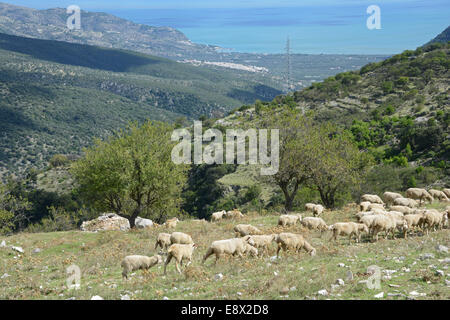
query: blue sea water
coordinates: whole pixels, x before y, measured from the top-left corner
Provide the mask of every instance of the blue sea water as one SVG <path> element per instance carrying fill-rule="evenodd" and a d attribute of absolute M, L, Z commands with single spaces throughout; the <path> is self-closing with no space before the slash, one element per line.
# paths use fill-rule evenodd
<path fill-rule="evenodd" d="M 155 26 L 168 26 L 181 30 L 192 42 L 215 45 L 235 51 L 261 53 L 284 53 L 287 38 L 290 38 L 292 52 L 314 54 L 326 53 L 341 54 L 391 54 L 398 53 L 406 49 L 414 49 L 432 39 L 449 25 L 450 9 L 449 0 L 428 0 L 396 3 L 387 3 L 380 5 L 381 13 L 381 30 L 369 30 L 365 24 L 369 15 L 366 10 L 370 2 L 360 1 L 350 5 L 255 8 L 200 8 L 178 9 L 126 9 L 106 10 L 107 12 L 135 22 Z"/>

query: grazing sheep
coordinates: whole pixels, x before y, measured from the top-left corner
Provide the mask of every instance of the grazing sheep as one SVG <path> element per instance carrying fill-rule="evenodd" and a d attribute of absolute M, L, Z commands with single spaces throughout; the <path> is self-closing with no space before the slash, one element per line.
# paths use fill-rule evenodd
<path fill-rule="evenodd" d="M 419 200 L 419 205 L 421 205 L 422 201 L 428 200 L 430 203 L 433 201 L 433 197 L 424 189 L 418 188 L 410 188 L 406 190 L 406 197 L 411 199 L 418 200 Z"/>
<path fill-rule="evenodd" d="M 171 244 L 190 244 L 194 243 L 191 236 L 187 234 L 180 232 L 173 232 L 170 237 L 170 240 Z"/>
<path fill-rule="evenodd" d="M 394 200 L 394 205 L 398 205 L 405 206 L 412 208 L 414 208 L 418 206 L 419 205 L 418 202 L 413 199 L 405 198 L 398 198 Z"/>
<path fill-rule="evenodd" d="M 143 270 L 147 270 L 157 264 L 162 262 L 162 258 L 159 254 L 151 257 L 138 255 L 130 255 L 132 256 L 127 256 L 122 260 L 121 265 L 123 269 L 122 274 L 123 278 L 128 278 L 128 273 L 133 271 L 142 269 Z"/>
<path fill-rule="evenodd" d="M 360 209 L 363 213 L 364 212 L 369 210 L 369 205 L 372 203 L 368 201 L 364 201 L 360 203 Z"/>
<path fill-rule="evenodd" d="M 328 230 L 328 226 L 327 225 L 323 219 L 318 217 L 306 217 L 301 220 L 301 225 L 309 229 L 310 230 L 318 230 L 322 232 Z"/>
<path fill-rule="evenodd" d="M 257 228 L 251 225 L 247 224 L 239 224 L 234 227 L 234 230 L 236 234 L 236 237 L 243 237 L 249 235 L 259 235 L 263 233 Z"/>
<path fill-rule="evenodd" d="M 278 224 L 284 227 L 286 226 L 295 225 L 297 222 L 302 221 L 302 216 L 299 214 L 295 215 L 291 215 L 285 214 L 287 215 L 282 215 L 279 217 Z"/>
<path fill-rule="evenodd" d="M 384 212 L 385 208 L 383 204 L 373 203 L 371 203 L 368 207 L 369 211 L 374 210 L 372 209 L 376 209 L 383 210 Z"/>
<path fill-rule="evenodd" d="M 171 219 L 170 219 L 165 222 L 164 225 L 168 228 L 174 229 L 179 221 L 180 220 L 176 217 Z"/>
<path fill-rule="evenodd" d="M 235 256 L 237 255 L 242 258 L 244 253 L 247 253 L 250 249 L 247 245 L 254 246 L 255 244 L 251 238 L 246 240 L 243 238 L 232 238 L 234 239 L 219 240 L 212 242 L 206 253 L 203 258 L 202 263 L 203 264 L 209 256 L 215 254 L 216 258 L 215 263 L 217 263 L 217 261 L 223 254 L 227 254 Z"/>
<path fill-rule="evenodd" d="M 306 203 L 305 206 L 305 210 L 308 211 L 313 212 L 314 208 L 316 205 L 317 204 L 310 203 Z"/>
<path fill-rule="evenodd" d="M 222 220 L 227 213 L 225 210 L 221 210 L 223 211 L 215 212 L 213 213 L 211 217 L 211 221 L 214 222 L 216 222 Z"/>
<path fill-rule="evenodd" d="M 296 252 L 299 252 L 303 248 L 313 257 L 316 253 L 316 249 L 311 246 L 303 237 L 302 235 L 290 233 L 281 233 L 276 237 L 277 247 L 278 245 L 277 252 L 277 258 L 279 255 L 280 250 L 286 251 L 290 249 L 295 249 Z"/>
<path fill-rule="evenodd" d="M 403 214 L 400 212 L 392 211 L 388 211 L 390 212 L 386 212 L 386 216 L 387 215 L 393 218 L 396 224 L 396 228 L 401 231 L 405 233 L 408 228 L 409 230 L 409 227 L 406 220 L 404 218 Z"/>
<path fill-rule="evenodd" d="M 172 234 L 166 233 L 159 233 L 156 240 L 155 247 L 155 251 L 160 245 L 161 249 L 167 250 L 167 249 L 171 244 L 171 239 L 170 241 L 171 235 Z"/>
<path fill-rule="evenodd" d="M 384 192 L 383 194 L 383 198 L 386 203 L 393 203 L 393 201 L 397 198 L 403 198 L 403 196 L 401 194 L 393 192 Z"/>
<path fill-rule="evenodd" d="M 396 205 L 395 206 L 391 206 L 390 209 L 392 211 L 402 212 L 405 215 L 413 213 L 413 209 L 408 207 L 409 206 Z"/>
<path fill-rule="evenodd" d="M 349 236 L 349 241 L 351 244 L 351 239 L 354 234 L 356 237 L 356 242 L 360 242 L 362 232 L 369 233 L 369 229 L 368 228 L 365 224 L 361 223 L 349 222 L 345 222 L 341 223 L 336 223 L 330 226 L 329 228 L 333 233 L 333 237 L 331 238 L 337 241 L 337 236 L 341 235 L 345 235 Z"/>
<path fill-rule="evenodd" d="M 269 249 L 272 242 L 275 242 L 277 236 L 276 234 L 273 234 L 269 235 L 249 235 L 244 237 L 244 240 L 247 241 L 251 239 L 254 243 L 254 247 L 258 248 L 259 253 L 263 254 L 264 252 L 269 253 Z"/>
<path fill-rule="evenodd" d="M 450 198 L 450 189 L 446 188 L 444 189 L 443 190 L 443 191 L 448 198 Z"/>
<path fill-rule="evenodd" d="M 374 212 L 372 213 L 376 215 L 382 214 L 385 214 L 386 213 L 385 209 L 376 208 L 372 208 L 370 212 Z"/>
<path fill-rule="evenodd" d="M 376 215 L 371 225 L 371 232 L 374 237 L 375 235 L 375 240 L 378 241 L 378 233 L 384 230 L 385 234 L 385 239 L 387 239 L 390 231 L 395 239 L 395 231 L 397 227 L 397 223 L 396 221 L 392 216 L 388 215 Z"/>
<path fill-rule="evenodd" d="M 413 230 L 420 227 L 420 223 L 422 222 L 423 214 L 419 214 L 409 214 L 403 217 L 408 225 L 408 229 L 405 229 L 404 232 L 404 237 L 406 240 L 408 230 L 414 231 Z"/>
<path fill-rule="evenodd" d="M 235 209 L 231 211 L 226 212 L 225 218 L 236 219 L 243 218 L 244 216 L 241 212 L 236 209 Z"/>
<path fill-rule="evenodd" d="M 373 215 L 368 215 L 361 217 L 360 222 L 361 223 L 365 224 L 369 229 L 369 232 L 374 220 L 377 216 L 378 215 L 371 214 Z"/>
<path fill-rule="evenodd" d="M 436 200 L 436 199 L 442 201 L 448 202 L 449 200 L 449 199 L 446 194 L 442 191 L 433 189 L 431 189 L 428 191 L 431 196 Z"/>
<path fill-rule="evenodd" d="M 324 207 L 322 205 L 318 204 L 317 206 L 316 204 L 313 210 L 313 215 L 316 217 L 323 213 L 324 209 Z"/>
<path fill-rule="evenodd" d="M 168 251 L 168 255 L 164 266 L 164 276 L 166 273 L 166 268 L 167 266 L 170 262 L 172 258 L 175 258 L 177 271 L 181 274 L 181 271 L 179 267 L 179 263 L 182 267 L 182 263 L 184 259 L 189 261 L 187 265 L 188 267 L 192 260 L 192 256 L 194 249 L 198 246 L 194 243 L 190 243 L 192 244 L 173 244 L 169 247 Z"/>
<path fill-rule="evenodd" d="M 434 209 L 429 209 L 431 210 L 425 210 L 425 212 L 421 214 L 423 215 L 419 223 L 424 231 L 425 229 L 427 236 L 429 233 L 429 231 L 432 227 L 435 232 L 437 228 L 441 228 L 446 222 L 447 218 L 447 214 L 446 212 L 442 212 L 442 213 Z"/>
<path fill-rule="evenodd" d="M 361 201 L 367 201 L 373 203 L 375 203 L 384 204 L 384 203 L 378 195 L 374 195 L 366 194 L 361 197 Z"/>
<path fill-rule="evenodd" d="M 354 215 L 357 217 L 358 221 L 361 221 L 362 218 L 368 216 L 373 216 L 376 214 L 372 211 L 367 211 L 363 212 L 359 212 Z"/>

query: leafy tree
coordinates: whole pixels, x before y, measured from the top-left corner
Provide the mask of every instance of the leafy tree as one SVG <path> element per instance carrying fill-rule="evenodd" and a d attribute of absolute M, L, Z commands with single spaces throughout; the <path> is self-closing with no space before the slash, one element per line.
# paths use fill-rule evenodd
<path fill-rule="evenodd" d="M 171 141 L 171 134 L 174 127 L 164 123 L 148 121 L 140 127 L 136 123 L 132 123 L 124 130 L 119 130 L 111 137 L 105 141 L 96 140 L 94 146 L 85 150 L 85 156 L 72 165 L 72 172 L 78 184 L 80 195 L 99 210 L 112 210 L 123 217 L 128 219 L 132 228 L 135 224 L 135 220 L 138 216 L 149 217 L 159 220 L 166 216 L 176 214 L 181 203 L 180 194 L 186 180 L 186 165 L 175 165 L 171 159 L 172 146 L 176 144 Z"/>
<path fill-rule="evenodd" d="M 21 197 L 17 197 L 12 194 L 10 190 L 6 185 L 0 184 L 0 234 L 4 233 L 8 233 L 18 229 L 18 230 L 22 230 L 29 221 L 29 217 L 27 211 L 30 207 L 31 204 L 25 199 Z"/>
<path fill-rule="evenodd" d="M 63 166 L 69 163 L 67 156 L 59 154 L 56 154 L 51 158 L 49 162 L 52 167 L 54 167 L 54 168 Z"/>

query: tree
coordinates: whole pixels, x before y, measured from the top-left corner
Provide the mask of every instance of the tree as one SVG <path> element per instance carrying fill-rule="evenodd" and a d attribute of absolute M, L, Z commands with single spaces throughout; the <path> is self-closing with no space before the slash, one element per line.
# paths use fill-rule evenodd
<path fill-rule="evenodd" d="M 0 183 L 0 234 L 4 234 L 9 233 L 15 230 L 22 230 L 26 225 L 29 221 L 29 215 L 26 213 L 29 209 L 31 204 L 27 200 L 21 197 L 17 197 L 11 194 L 10 189 L 6 186 Z"/>
<path fill-rule="evenodd" d="M 175 143 L 171 141 L 171 134 L 174 127 L 164 123 L 148 121 L 140 127 L 136 123 L 132 123 L 124 130 L 119 130 L 115 134 L 105 141 L 97 139 L 94 146 L 85 150 L 85 156 L 72 165 L 71 170 L 78 184 L 78 191 L 81 196 L 98 210 L 111 210 L 123 217 L 128 219 L 132 228 L 135 224 L 135 219 L 139 216 L 162 220 L 165 216 L 177 214 L 181 201 L 181 192 L 186 180 L 186 165 L 175 165 L 171 159 L 171 151 Z"/>

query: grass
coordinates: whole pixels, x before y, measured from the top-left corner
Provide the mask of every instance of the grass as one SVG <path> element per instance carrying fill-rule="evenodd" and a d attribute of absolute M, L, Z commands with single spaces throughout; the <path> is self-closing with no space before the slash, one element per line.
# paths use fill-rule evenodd
<path fill-rule="evenodd" d="M 317 250 L 317 255 L 312 257 L 304 253 L 281 253 L 281 259 L 272 261 L 268 255 L 261 258 L 244 258 L 223 257 L 215 266 L 213 256 L 202 266 L 201 259 L 210 243 L 215 240 L 234 237 L 232 229 L 238 222 L 227 220 L 217 223 L 205 223 L 188 220 L 178 223 L 176 230 L 191 234 L 199 247 L 194 253 L 193 263 L 182 271 L 181 275 L 177 273 L 173 261 L 168 267 L 168 275 L 163 277 L 163 264 L 146 271 L 137 271 L 126 281 L 122 280 L 120 263 L 123 257 L 130 254 L 154 255 L 154 240 L 159 232 L 165 232 L 163 228 L 124 232 L 116 231 L 93 233 L 76 231 L 33 234 L 22 233 L 4 239 L 8 245 L 22 246 L 26 253 L 20 255 L 8 248 L 0 248 L 0 278 L 5 272 L 11 276 L 0 279 L 0 299 L 89 299 L 96 294 L 106 299 L 118 299 L 127 294 L 133 299 L 221 299 L 375 299 L 374 295 L 384 291 L 384 299 L 406 299 L 411 291 L 427 294 L 415 299 L 450 299 L 450 290 L 445 281 L 449 276 L 444 260 L 450 256 L 435 249 L 437 244 L 450 246 L 450 234 L 448 229 L 432 232 L 428 235 L 413 235 L 406 240 L 401 238 L 383 240 L 373 243 L 365 239 L 362 243 L 356 244 L 343 237 L 336 243 L 328 241 L 331 235 L 327 233 L 321 236 L 318 232 L 311 232 L 298 226 L 283 229 L 277 226 L 278 217 L 274 215 L 261 216 L 250 213 L 240 222 L 254 225 L 268 233 L 285 231 L 302 233 Z M 339 221 L 352 221 L 357 208 L 349 206 L 342 210 L 324 213 L 323 218 L 329 224 Z M 82 273 L 80 290 L 68 290 L 66 286 L 66 268 L 73 264 L 79 266 Z M 378 265 L 382 271 L 381 289 L 372 290 L 359 281 L 368 280 L 367 266 Z M 346 284 L 331 290 L 332 286 L 340 277 Z M 434 258 L 422 260 L 418 257 L 426 253 L 432 253 Z M 325 288 L 331 295 L 321 297 L 317 292 Z M 347 281 L 346 276 L 350 269 L 355 279 Z M 397 270 L 388 279 L 384 270 Z M 223 273 L 223 280 L 216 281 L 214 276 L 219 273 Z M 444 270 L 444 276 L 436 276 L 436 270 Z M 32 253 L 34 248 L 40 248 L 42 252 Z M 387 297 L 388 293 L 403 295 Z M 270 255 L 275 255 L 275 245 Z M 432 205 L 441 209 L 443 205 Z M 339 267 L 342 262 L 346 267 Z"/>

